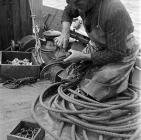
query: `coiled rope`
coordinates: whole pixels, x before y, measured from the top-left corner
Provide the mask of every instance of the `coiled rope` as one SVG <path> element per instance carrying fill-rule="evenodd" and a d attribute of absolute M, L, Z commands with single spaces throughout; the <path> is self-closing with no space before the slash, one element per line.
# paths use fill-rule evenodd
<path fill-rule="evenodd" d="M 74 83 L 70 84 L 61 82 L 60 83 L 56 83 L 48 87 L 45 92 L 40 95 L 36 100 L 32 107 L 32 113 L 34 118 L 40 126 L 47 130 L 47 132 L 57 140 L 61 140 L 61 135 L 65 124 L 71 124 L 72 128 L 71 129 L 71 140 L 79 140 L 80 138 L 77 132 L 76 128 L 82 128 L 83 140 L 89 140 L 87 132 L 97 133 L 99 136 L 99 140 L 103 140 L 104 136 L 127 139 L 133 140 L 138 136 L 136 136 L 140 131 L 139 127 L 141 118 L 139 118 L 141 114 L 140 111 L 140 93 L 137 91 L 130 88 L 123 94 L 125 96 L 120 96 L 120 95 L 113 99 L 109 99 L 109 100 L 102 103 L 88 97 L 78 92 L 72 88 L 77 85 Z M 41 105 L 51 117 L 61 122 L 59 129 L 58 136 L 50 132 L 43 124 L 36 115 L 36 106 L 38 102 Z M 47 103 L 47 99 L 49 99 L 48 101 Z M 58 114 L 60 115 L 55 115 Z"/>

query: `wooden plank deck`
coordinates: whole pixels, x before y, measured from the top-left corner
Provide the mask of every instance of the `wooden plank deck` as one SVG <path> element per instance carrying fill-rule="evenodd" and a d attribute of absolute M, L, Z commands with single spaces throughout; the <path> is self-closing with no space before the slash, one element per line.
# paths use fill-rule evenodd
<path fill-rule="evenodd" d="M 49 82 L 45 81 L 43 82 L 39 82 L 33 85 L 29 86 L 25 86 L 18 89 L 8 89 L 2 86 L 2 84 L 0 84 L 0 140 L 7 140 L 7 134 L 9 134 L 18 123 L 22 120 L 28 120 L 33 121 L 31 113 L 31 106 L 34 101 L 38 95 L 42 93 L 46 89 L 49 84 Z"/>

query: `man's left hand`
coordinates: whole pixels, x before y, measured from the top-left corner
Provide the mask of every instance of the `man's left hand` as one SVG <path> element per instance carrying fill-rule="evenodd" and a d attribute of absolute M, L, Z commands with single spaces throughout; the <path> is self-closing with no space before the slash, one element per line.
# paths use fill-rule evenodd
<path fill-rule="evenodd" d="M 90 54 L 85 54 L 82 52 L 74 50 L 69 50 L 69 51 L 71 55 L 65 59 L 64 58 L 64 62 L 77 62 L 83 60 L 90 60 L 91 56 Z"/>

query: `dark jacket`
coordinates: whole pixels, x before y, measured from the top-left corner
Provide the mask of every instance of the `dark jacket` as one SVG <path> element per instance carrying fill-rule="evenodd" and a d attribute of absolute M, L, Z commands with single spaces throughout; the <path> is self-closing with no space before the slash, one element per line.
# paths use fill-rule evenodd
<path fill-rule="evenodd" d="M 104 46 L 100 51 L 96 52 L 95 52 L 91 54 L 93 62 L 96 65 L 104 65 L 110 63 L 114 63 L 120 61 L 125 57 L 129 55 L 130 55 L 131 52 L 127 46 L 127 36 L 131 33 L 132 33 L 134 29 L 132 21 L 127 11 L 123 5 L 120 1 L 121 0 L 102 0 L 102 4 L 101 5 L 101 0 L 97 0 L 96 4 L 90 10 L 85 13 L 81 13 L 76 9 L 69 4 L 66 6 L 62 17 L 62 21 L 65 21 L 72 22 L 72 19 L 76 17 L 81 16 L 87 33 L 89 34 L 94 29 L 98 26 L 100 27 L 103 32 L 104 43 L 102 42 L 98 33 L 97 34 L 97 38 L 100 40 L 96 40 L 97 46 Z"/>

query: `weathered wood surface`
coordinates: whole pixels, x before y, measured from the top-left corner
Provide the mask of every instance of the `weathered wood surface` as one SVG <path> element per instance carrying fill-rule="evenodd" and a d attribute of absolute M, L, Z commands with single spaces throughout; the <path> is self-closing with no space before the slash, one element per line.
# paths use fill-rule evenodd
<path fill-rule="evenodd" d="M 3 87 L 1 83 L 0 86 L 0 140 L 7 140 L 7 134 L 9 134 L 18 123 L 22 120 L 26 120 L 35 121 L 32 119 L 31 110 L 31 106 L 32 104 L 39 94 L 40 94 L 48 87 L 49 83 L 50 82 L 45 81 L 43 82 L 39 82 L 33 85 L 29 86 L 25 86 L 18 89 L 8 89 Z"/>
<path fill-rule="evenodd" d="M 64 8 L 63 8 L 65 5 L 65 1 L 63 0 L 59 1 L 53 0 L 54 1 L 49 1 L 49 0 L 44 2 L 41 0 L 29 0 L 31 6 L 31 10 L 33 15 L 36 15 L 36 23 L 40 26 L 38 27 L 43 27 L 43 25 L 46 19 L 48 20 L 46 22 L 49 29 L 52 29 L 61 31 L 61 19 L 63 11 Z M 60 7 L 61 5 L 61 9 Z"/>
<path fill-rule="evenodd" d="M 29 4 L 28 0 L 10 0 L 12 1 L 6 0 L 0 0 L 0 35 L 0 50 L 3 50 L 9 47 L 10 45 L 11 40 L 13 40 L 17 41 L 21 39 L 23 37 L 29 34 L 32 34 L 32 26 L 31 13 Z"/>

